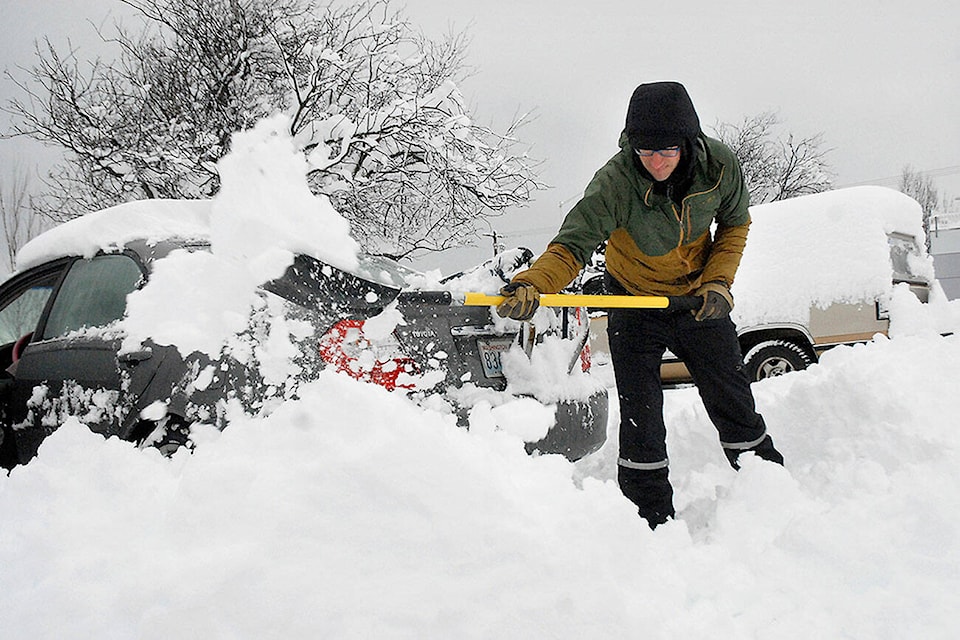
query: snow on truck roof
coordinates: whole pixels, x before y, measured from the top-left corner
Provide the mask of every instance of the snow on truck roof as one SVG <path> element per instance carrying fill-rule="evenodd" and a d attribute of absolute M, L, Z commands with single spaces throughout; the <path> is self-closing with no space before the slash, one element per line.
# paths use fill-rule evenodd
<path fill-rule="evenodd" d="M 751 207 L 752 222 L 746 247 L 733 289 L 736 302 L 734 318 L 741 326 L 776 321 L 807 322 L 811 306 L 825 308 L 832 303 L 870 301 L 891 290 L 893 275 L 888 235 L 895 233 L 914 238 L 923 238 L 921 207 L 915 200 L 896 190 L 874 186 L 861 186 L 825 192 Z M 933 280 L 932 259 L 927 256 L 921 243 L 916 243 L 916 254 L 911 260 L 911 270 L 929 281 Z"/>

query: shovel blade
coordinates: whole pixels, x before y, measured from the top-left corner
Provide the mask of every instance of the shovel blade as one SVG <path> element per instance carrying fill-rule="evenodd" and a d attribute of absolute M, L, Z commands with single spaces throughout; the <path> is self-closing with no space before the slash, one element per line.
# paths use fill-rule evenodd
<path fill-rule="evenodd" d="M 383 271 L 371 268 L 362 262 L 358 273 L 351 273 L 334 267 L 310 256 L 299 254 L 281 277 L 264 284 L 265 289 L 303 307 L 318 311 L 328 317 L 331 325 L 340 320 L 365 320 L 378 314 L 399 295 L 401 286 Z"/>

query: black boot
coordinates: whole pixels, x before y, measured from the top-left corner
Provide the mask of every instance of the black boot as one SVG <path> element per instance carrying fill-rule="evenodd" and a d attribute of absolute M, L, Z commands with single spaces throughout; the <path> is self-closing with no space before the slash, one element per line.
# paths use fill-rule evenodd
<path fill-rule="evenodd" d="M 773 462 L 782 466 L 785 463 L 783 457 L 775 447 L 771 437 L 768 434 L 759 444 L 749 449 L 744 450 L 730 449 L 725 448 L 724 450 L 729 462 L 734 469 L 739 470 L 738 457 L 747 451 L 751 451 L 761 458 L 768 461 Z"/>
<path fill-rule="evenodd" d="M 672 501 L 673 491 L 668 478 L 668 467 L 654 470 L 639 470 L 618 466 L 618 480 L 623 494 L 637 506 L 639 515 L 647 521 L 651 529 L 655 529 L 659 525 L 674 517 L 675 513 Z"/>

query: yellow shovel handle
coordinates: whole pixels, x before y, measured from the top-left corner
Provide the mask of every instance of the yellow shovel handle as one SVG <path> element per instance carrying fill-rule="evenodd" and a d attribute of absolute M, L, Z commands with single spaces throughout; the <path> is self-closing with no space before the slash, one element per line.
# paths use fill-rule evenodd
<path fill-rule="evenodd" d="M 604 295 L 570 294 L 540 294 L 540 305 L 547 307 L 580 307 L 665 309 L 671 306 L 671 302 L 675 302 L 677 298 L 662 296 Z M 495 296 L 472 292 L 466 292 L 464 296 L 464 306 L 497 306 L 504 300 L 504 296 Z M 693 299 L 699 301 L 699 297 Z"/>

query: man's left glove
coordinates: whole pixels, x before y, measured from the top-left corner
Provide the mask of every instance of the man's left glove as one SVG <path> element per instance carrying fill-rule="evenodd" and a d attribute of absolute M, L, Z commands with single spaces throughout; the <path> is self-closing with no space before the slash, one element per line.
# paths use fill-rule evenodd
<path fill-rule="evenodd" d="M 533 317 L 539 305 L 540 292 L 532 285 L 524 282 L 511 282 L 503 287 L 499 293 L 506 298 L 497 306 L 497 313 L 502 317 L 507 317 L 521 321 L 527 321 Z"/>
<path fill-rule="evenodd" d="M 732 310 L 733 306 L 733 298 L 725 283 L 717 281 L 713 281 L 703 284 L 694 294 L 703 298 L 703 303 L 700 309 L 695 316 L 697 321 L 726 318 Z"/>

